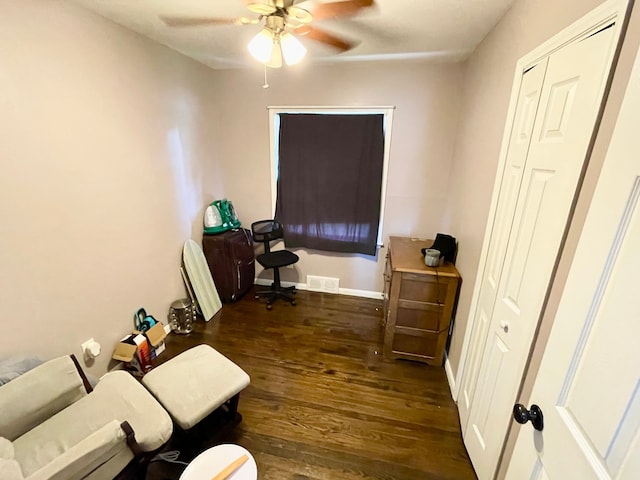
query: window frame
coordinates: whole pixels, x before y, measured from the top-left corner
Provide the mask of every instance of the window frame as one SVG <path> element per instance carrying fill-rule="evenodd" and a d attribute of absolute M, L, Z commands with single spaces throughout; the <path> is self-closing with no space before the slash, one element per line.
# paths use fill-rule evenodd
<path fill-rule="evenodd" d="M 381 114 L 385 117 L 383 121 L 384 135 L 384 153 L 380 201 L 380 213 L 378 226 L 377 247 L 384 245 L 382 240 L 384 220 L 384 211 L 386 203 L 386 197 L 388 170 L 390 155 L 390 148 L 392 131 L 393 113 L 396 106 L 323 106 L 268 106 L 269 118 L 270 160 L 271 192 L 271 209 L 272 217 L 275 216 L 277 193 L 278 155 L 279 145 L 279 114 L 291 113 L 316 114 L 338 114 L 342 115 L 351 114 Z"/>

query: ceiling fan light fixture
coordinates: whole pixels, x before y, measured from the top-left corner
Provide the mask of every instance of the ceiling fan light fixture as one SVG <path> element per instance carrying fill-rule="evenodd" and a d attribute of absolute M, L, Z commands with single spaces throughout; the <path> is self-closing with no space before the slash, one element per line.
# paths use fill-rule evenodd
<path fill-rule="evenodd" d="M 247 47 L 250 53 L 254 58 L 262 63 L 266 64 L 271 60 L 273 49 L 277 46 L 274 42 L 273 33 L 269 28 L 264 28 L 250 41 Z"/>
<path fill-rule="evenodd" d="M 282 50 L 282 54 L 287 65 L 293 65 L 298 63 L 305 57 L 307 50 L 301 42 L 290 33 L 281 34 L 280 42 Z"/>
<path fill-rule="evenodd" d="M 283 58 L 281 49 L 280 45 L 277 41 L 273 41 L 271 53 L 270 58 L 267 62 L 265 62 L 266 66 L 273 68 L 278 68 L 282 67 L 283 63 Z"/>

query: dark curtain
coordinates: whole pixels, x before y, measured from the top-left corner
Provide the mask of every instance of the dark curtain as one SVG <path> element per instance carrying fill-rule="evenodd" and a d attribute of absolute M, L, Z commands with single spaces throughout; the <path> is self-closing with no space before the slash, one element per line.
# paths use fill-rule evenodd
<path fill-rule="evenodd" d="M 335 115 L 331 114 L 280 114 L 279 165 L 277 188 L 276 217 L 284 227 L 284 238 L 286 247 L 304 247 L 327 251 L 358 253 L 375 255 L 379 221 L 384 153 L 384 114 Z"/>

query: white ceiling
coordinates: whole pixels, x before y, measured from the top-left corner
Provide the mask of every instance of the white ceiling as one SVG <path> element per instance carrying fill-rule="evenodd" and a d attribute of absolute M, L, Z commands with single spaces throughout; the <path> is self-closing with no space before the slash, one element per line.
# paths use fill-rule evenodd
<path fill-rule="evenodd" d="M 415 58 L 457 60 L 466 58 L 516 0 L 376 0 L 375 4 L 353 17 L 313 22 L 313 26 L 349 40 L 359 41 L 358 45 L 348 52 L 338 53 L 331 48 L 300 36 L 309 51 L 305 62 L 326 63 L 349 61 L 402 59 Z M 184 27 L 168 27 L 160 20 L 159 15 L 173 15 L 215 17 L 258 17 L 246 9 L 246 0 L 70 0 L 109 19 L 186 55 L 215 69 L 240 68 L 256 62 L 249 55 L 246 49 L 247 42 L 261 29 L 261 25 L 215 25 Z M 313 7 L 319 3 L 331 3 L 327 0 L 304 0 L 295 4 L 313 12 Z M 269 0 L 253 0 L 265 3 Z"/>

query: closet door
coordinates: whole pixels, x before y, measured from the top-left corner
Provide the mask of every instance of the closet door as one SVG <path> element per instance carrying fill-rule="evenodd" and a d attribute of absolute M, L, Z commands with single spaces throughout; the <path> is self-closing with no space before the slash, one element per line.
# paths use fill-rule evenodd
<path fill-rule="evenodd" d="M 511 417 L 511 413 L 559 250 L 599 108 L 612 51 L 613 29 L 609 28 L 564 47 L 550 56 L 548 62 L 528 153 L 525 161 L 513 219 L 508 227 L 509 231 L 505 249 L 496 251 L 496 255 L 504 254 L 491 315 L 486 312 L 487 336 L 475 340 L 482 352 L 464 435 L 465 444 L 480 480 L 493 476 Z"/>
<path fill-rule="evenodd" d="M 464 376 L 458 406 L 462 427 L 466 425 L 475 391 L 482 356 L 484 340 L 486 339 L 500 280 L 505 254 L 522 179 L 524 167 L 528 152 L 548 61 L 546 57 L 523 74 L 508 151 L 505 168 L 502 178 L 497 208 L 491 235 L 490 244 L 480 291 L 468 361 Z"/>
<path fill-rule="evenodd" d="M 514 425 L 518 432 L 518 439 L 506 478 L 510 480 L 531 479 L 604 479 L 634 480 L 640 478 L 640 356 L 637 351 L 640 335 L 640 299 L 638 295 L 637 278 L 640 271 L 640 167 L 638 126 L 640 122 L 640 55 L 638 55 L 595 192 L 593 196 L 541 364 L 529 402 L 539 405 L 543 412 L 544 426 L 542 431 L 535 431 L 530 425 Z"/>

